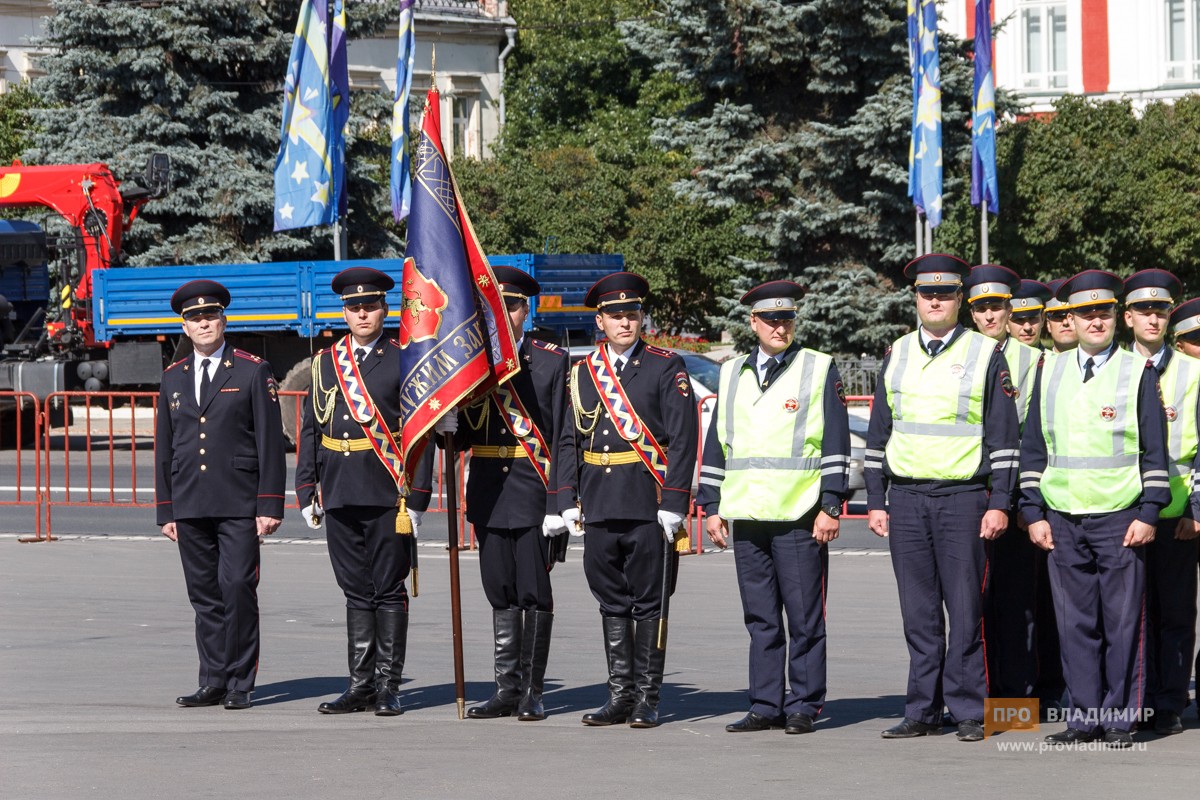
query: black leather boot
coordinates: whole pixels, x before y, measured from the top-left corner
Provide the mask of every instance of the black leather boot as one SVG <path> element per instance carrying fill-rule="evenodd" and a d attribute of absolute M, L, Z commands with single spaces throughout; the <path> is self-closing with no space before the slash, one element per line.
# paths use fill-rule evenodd
<path fill-rule="evenodd" d="M 405 660 L 408 620 L 408 612 L 400 609 L 379 609 L 375 612 L 378 655 L 377 656 L 378 672 L 375 711 L 376 716 L 395 716 L 403 713 L 399 697 L 401 677 Z"/>
<path fill-rule="evenodd" d="M 496 691 L 490 699 L 467 710 L 467 717 L 474 719 L 490 719 L 509 716 L 514 713 L 521 695 L 520 657 L 522 646 L 522 609 L 493 609 L 493 619 L 495 646 L 495 669 Z"/>
<path fill-rule="evenodd" d="M 375 703 L 376 696 L 375 679 L 376 655 L 376 625 L 375 612 L 371 610 L 347 609 L 347 634 L 350 681 L 349 688 L 336 700 L 319 704 L 318 711 L 325 714 L 339 714 L 364 711 Z"/>
<path fill-rule="evenodd" d="M 658 726 L 658 708 L 665 664 L 665 650 L 658 650 L 657 643 L 659 620 L 640 620 L 636 624 L 634 660 L 634 672 L 637 684 L 638 702 L 629 719 L 630 726 L 636 728 L 652 728 Z"/>
<path fill-rule="evenodd" d="M 634 626 L 632 618 L 602 617 L 609 674 L 608 686 L 610 693 L 609 701 L 598 710 L 583 716 L 582 723 L 591 726 L 605 726 L 627 722 L 634 705 L 633 657 L 634 653 Z"/>
<path fill-rule="evenodd" d="M 544 678 L 547 664 L 553 620 L 553 613 L 539 610 L 526 610 L 521 655 L 522 694 L 518 710 L 518 720 L 523 721 L 538 721 L 546 719 L 542 700 L 544 685 Z"/>

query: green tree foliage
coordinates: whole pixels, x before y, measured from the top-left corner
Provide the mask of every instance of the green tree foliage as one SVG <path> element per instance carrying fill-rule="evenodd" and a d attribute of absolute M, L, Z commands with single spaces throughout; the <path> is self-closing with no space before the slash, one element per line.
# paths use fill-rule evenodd
<path fill-rule="evenodd" d="M 91 2 L 84 0 L 56 0 L 44 44 L 53 50 L 42 62 L 48 73 L 34 85 L 47 109 L 31 112 L 39 125 L 27 154 L 30 163 L 108 163 L 122 180 L 138 175 L 151 153 L 169 154 L 174 172 L 170 195 L 147 206 L 126 242 L 134 263 L 208 263 L 332 257 L 329 230 L 323 227 L 273 234 L 273 171 L 279 136 L 283 78 L 300 4 L 281 0 L 175 0 L 169 3 Z M 379 170 L 382 124 L 386 130 L 388 111 L 384 99 L 356 94 L 348 136 L 351 252 L 365 256 L 396 252 L 399 241 L 379 223 L 379 208 L 387 208 L 387 175 Z M 377 33 L 396 12 L 389 4 L 359 3 L 351 7 L 351 37 Z"/>
<path fill-rule="evenodd" d="M 0 165 L 7 165 L 20 156 L 26 149 L 34 129 L 34 125 L 30 111 L 40 106 L 39 99 L 27 84 L 19 84 L 0 95 Z"/>
<path fill-rule="evenodd" d="M 625 255 L 627 268 L 645 275 L 654 287 L 648 308 L 659 327 L 671 331 L 705 331 L 715 299 L 728 290 L 735 268 L 729 257 L 734 253 L 756 254 L 755 246 L 737 230 L 749 218 L 743 209 L 717 209 L 677 194 L 672 186 L 687 176 L 692 164 L 677 151 L 666 150 L 650 141 L 653 117 L 681 108 L 693 99 L 689 87 L 670 75 L 653 73 L 651 62 L 630 52 L 617 27 L 620 20 L 646 17 L 654 4 L 645 0 L 526 0 L 510 7 L 520 27 L 519 43 L 510 60 L 505 90 L 507 120 L 495 160 L 483 162 L 456 161 L 455 170 L 478 234 L 488 252 L 540 252 L 548 245 L 560 252 L 613 252 Z"/>
<path fill-rule="evenodd" d="M 763 253 L 739 259 L 733 289 L 723 298 L 724 325 L 746 340 L 745 314 L 734 298 L 755 283 L 775 279 L 795 279 L 809 288 L 801 313 L 801 337 L 808 345 L 837 352 L 877 352 L 912 324 L 911 303 L 897 285 L 901 266 L 911 257 L 914 217 L 907 195 L 907 161 L 911 116 L 911 94 L 903 4 L 885 0 L 659 0 L 654 18 L 626 24 L 627 41 L 662 72 L 695 87 L 695 101 L 656 120 L 656 142 L 691 157 L 698 166 L 679 186 L 691 200 L 752 215 L 744 229 Z M 940 37 L 943 80 L 943 139 L 947 163 L 961 162 L 968 147 L 972 71 L 963 44 L 947 36 Z M 946 170 L 946 195 L 966 192 L 966 174 Z"/>

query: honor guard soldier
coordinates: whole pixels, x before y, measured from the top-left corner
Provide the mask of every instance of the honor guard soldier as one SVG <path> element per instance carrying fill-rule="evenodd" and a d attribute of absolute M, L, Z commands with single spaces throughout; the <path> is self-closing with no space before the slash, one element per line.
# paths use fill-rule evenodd
<path fill-rule="evenodd" d="M 643 277 L 622 271 L 596 281 L 585 297 L 585 306 L 597 309 L 596 324 L 607 339 L 590 356 L 574 366 L 571 379 L 572 402 L 578 445 L 583 449 L 579 488 L 586 529 L 584 569 L 590 588 L 600 607 L 608 666 L 610 699 L 601 709 L 583 716 L 584 725 L 603 726 L 628 722 L 634 728 L 656 727 L 666 651 L 657 647 L 664 605 L 672 588 L 677 555 L 666 558 L 665 549 L 681 534 L 695 469 L 698 431 L 697 411 L 686 368 L 680 355 L 644 343 L 640 336 L 644 319 L 642 305 L 650 287 Z M 571 509 L 562 514 L 570 525 L 577 520 Z"/>
<path fill-rule="evenodd" d="M 1058 298 L 1057 294 L 1067 279 L 1056 279 L 1047 284 L 1051 294 L 1045 305 L 1045 313 L 1046 329 L 1052 341 L 1052 353 L 1063 353 L 1076 347 L 1078 341 L 1075 327 L 1071 319 L 1071 313 L 1068 304 Z"/>
<path fill-rule="evenodd" d="M 431 498 L 431 447 L 415 476 L 405 476 L 400 451 L 400 347 L 382 333 L 387 314 L 386 292 L 395 286 L 392 277 L 369 267 L 353 267 L 340 271 L 331 282 L 332 290 L 342 298 L 344 319 L 350 332 L 313 358 L 311 399 L 304 406 L 295 479 L 297 496 L 306 524 L 315 530 L 326 523 L 326 540 L 335 577 L 346 598 L 347 638 L 350 680 L 348 689 L 337 699 L 319 704 L 320 713 L 337 714 L 373 709 L 379 717 L 402 714 L 399 690 L 406 651 L 409 600 L 405 582 L 412 567 L 419 521 Z"/>
<path fill-rule="evenodd" d="M 718 398 L 705 442 L 697 503 L 705 509 L 707 534 L 716 546 L 725 548 L 733 524 L 734 553 L 746 627 L 750 635 L 749 683 L 750 709 L 743 719 L 725 726 L 728 732 L 747 732 L 783 727 L 787 734 L 811 733 L 826 696 L 826 631 L 824 615 L 828 570 L 828 543 L 837 537 L 842 504 L 848 494 L 850 445 L 848 416 L 840 376 L 831 357 L 795 344 L 796 301 L 804 294 L 801 286 L 782 279 L 757 286 L 740 298 L 750 309 L 750 325 L 759 342 L 755 351 L 722 364 Z"/>
<path fill-rule="evenodd" d="M 493 609 L 496 691 L 489 700 L 468 710 L 467 716 L 476 720 L 517 715 L 522 722 L 545 719 L 542 698 L 553 620 L 553 599 L 550 575 L 560 546 L 565 547 L 568 529 L 560 514 L 569 509 L 577 510 L 575 489 L 576 453 L 567 392 L 568 357 L 565 350 L 524 335 L 524 325 L 530 311 L 530 299 L 541 292 L 537 281 L 519 269 L 499 265 L 492 268 L 506 303 L 508 319 L 517 347 L 521 369 L 509 382 L 462 410 L 457 440 L 460 447 L 471 449 L 471 463 L 466 490 L 466 514 L 479 543 L 480 570 L 485 594 Z"/>
<path fill-rule="evenodd" d="M 881 733 L 888 739 L 941 734 L 944 704 L 957 724 L 960 741 L 981 741 L 986 679 L 982 624 L 985 542 L 1005 532 L 1016 473 L 1019 438 L 1014 391 L 1003 352 L 993 340 L 956 324 L 968 265 L 951 255 L 929 254 L 910 262 L 903 275 L 915 284 L 919 329 L 897 340 L 884 359 L 872 409 L 864 462 L 869 526 L 876 535 L 889 537 L 910 661 L 904 720 Z M 943 604 L 949 616 L 949 636 L 945 630 Z"/>
<path fill-rule="evenodd" d="M 1161 510 L 1170 504 L 1165 414 L 1157 390 L 1157 373 L 1145 359 L 1115 346 L 1115 305 L 1122 290 L 1121 278 L 1104 271 L 1089 270 L 1073 276 L 1058 290 L 1058 300 L 1068 303 L 1079 343 L 1076 352 L 1045 355 L 1032 398 L 1022 443 L 1020 509 L 1033 542 L 1047 550 L 1070 707 L 1067 713 L 1068 729 L 1046 737 L 1049 742 L 1065 745 L 1102 739 L 1113 747 L 1131 745 L 1131 732 L 1142 705 L 1141 653 L 1145 578 L 1145 547 L 1154 537 Z"/>
<path fill-rule="evenodd" d="M 1009 334 L 1021 343 L 1040 350 L 1044 318 L 1045 304 L 1051 295 L 1049 287 L 1038 281 L 1023 279 L 1009 302 L 1011 313 L 1008 326 Z"/>
<path fill-rule="evenodd" d="M 1010 514 L 1007 533 L 986 544 L 988 562 L 984 609 L 989 692 L 992 697 L 1025 698 L 1032 697 L 1039 681 L 1036 617 L 1039 565 L 1044 573 L 1044 555 L 1018 526 L 1016 514 Z M 1000 265 L 980 265 L 972 268 L 963 286 L 971 316 L 979 332 L 1000 343 L 1013 387 L 1019 425 L 1023 424 L 1041 351 L 1021 343 L 1009 334 L 1011 315 L 1010 304 L 1023 283 L 1015 272 Z"/>
<path fill-rule="evenodd" d="M 1155 537 L 1146 547 L 1147 629 L 1147 694 L 1144 705 L 1153 711 L 1153 727 L 1160 736 L 1183 732 L 1181 715 L 1189 700 L 1188 690 L 1195 651 L 1198 539 L 1200 531 L 1192 505 L 1193 470 L 1197 465 L 1198 422 L 1197 405 L 1200 400 L 1200 361 L 1165 346 L 1172 306 L 1183 290 L 1180 281 L 1172 274 L 1159 268 L 1139 271 L 1124 281 L 1125 322 L 1134 334 L 1133 353 L 1140 358 L 1148 358 L 1157 370 L 1167 423 L 1172 502 L 1161 511 Z"/>
<path fill-rule="evenodd" d="M 171 308 L 183 318 L 183 329 L 195 352 L 168 367 L 163 374 L 157 408 L 155 445 L 157 522 L 165 536 L 178 543 L 189 598 L 195 610 L 196 641 L 200 663 L 198 692 L 175 700 L 181 707 L 209 706 L 223 703 L 226 709 L 248 709 L 256 678 L 260 639 L 257 594 L 260 560 L 259 537 L 272 534 L 282 521 L 286 475 L 282 424 L 275 382 L 269 364 L 255 356 L 227 345 L 224 339 L 229 292 L 213 280 L 194 280 L 183 285 L 171 296 Z"/>

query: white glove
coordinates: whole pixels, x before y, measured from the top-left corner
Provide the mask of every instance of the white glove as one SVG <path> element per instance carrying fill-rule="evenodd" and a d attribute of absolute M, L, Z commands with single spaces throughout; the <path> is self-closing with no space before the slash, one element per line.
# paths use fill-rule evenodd
<path fill-rule="evenodd" d="M 657 518 L 659 523 L 662 527 L 665 539 L 669 542 L 674 542 L 676 532 L 682 528 L 683 524 L 683 517 L 675 512 L 660 509 L 657 513 Z"/>
<path fill-rule="evenodd" d="M 458 413 L 456 409 L 451 409 L 438 420 L 434 426 L 434 431 L 439 434 L 454 434 L 458 428 Z"/>
<path fill-rule="evenodd" d="M 578 507 L 570 507 L 562 512 L 561 519 L 566 527 L 570 531 L 572 536 L 580 537 L 584 535 L 583 519 L 581 511 Z"/>
<path fill-rule="evenodd" d="M 406 511 L 410 519 L 412 527 L 412 536 L 417 537 L 420 524 L 423 517 L 423 512 L 414 509 L 406 506 Z"/>
<path fill-rule="evenodd" d="M 548 538 L 559 535 L 567 531 L 568 527 L 562 516 L 546 514 L 542 526 L 542 531 L 544 536 Z"/>
<path fill-rule="evenodd" d="M 302 515 L 307 526 L 311 529 L 315 530 L 320 529 L 323 525 L 323 518 L 325 513 L 314 497 L 310 505 L 302 510 Z"/>

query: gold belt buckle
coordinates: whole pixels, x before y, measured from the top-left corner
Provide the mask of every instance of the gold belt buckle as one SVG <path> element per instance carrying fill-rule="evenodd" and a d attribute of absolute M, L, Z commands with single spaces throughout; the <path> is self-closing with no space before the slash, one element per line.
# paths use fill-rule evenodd
<path fill-rule="evenodd" d="M 498 454 L 499 458 L 504 459 L 509 457 L 509 446 L 498 446 Z"/>
<path fill-rule="evenodd" d="M 607 451 L 600 454 L 600 464 L 603 466 L 607 466 L 610 462 L 610 455 Z"/>
<path fill-rule="evenodd" d="M 349 440 L 341 440 L 341 452 L 345 453 L 349 453 L 351 449 Z"/>

